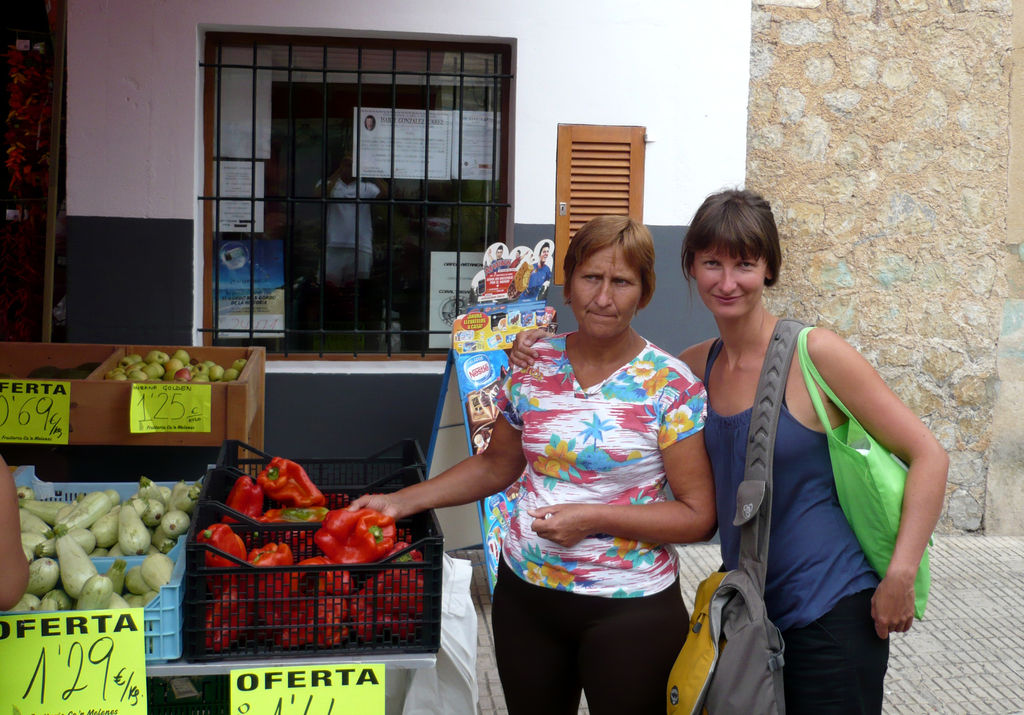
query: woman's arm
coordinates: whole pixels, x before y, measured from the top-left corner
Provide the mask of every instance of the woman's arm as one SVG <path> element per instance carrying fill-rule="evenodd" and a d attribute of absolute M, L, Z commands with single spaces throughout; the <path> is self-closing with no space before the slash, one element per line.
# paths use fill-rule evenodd
<path fill-rule="evenodd" d="M 605 533 L 622 538 L 653 543 L 687 543 L 706 540 L 714 534 L 716 524 L 715 495 L 710 463 L 706 452 L 702 433 L 698 432 L 671 445 L 661 451 L 668 482 L 675 500 L 640 505 L 560 504 L 531 510 L 527 513 L 535 518 L 533 529 L 540 536 L 566 547 L 572 546 L 590 534 Z"/>
<path fill-rule="evenodd" d="M 829 387 L 872 436 L 909 465 L 899 530 L 892 559 L 886 574 L 873 599 L 873 611 L 878 635 L 885 638 L 891 631 L 904 632 L 912 626 L 914 597 L 913 584 L 924 551 L 942 511 L 949 463 L 948 455 L 939 442 L 912 410 L 904 404 L 860 353 L 834 332 L 816 328 L 808 335 L 808 350 L 815 365 Z"/>
<path fill-rule="evenodd" d="M 28 563 L 21 545 L 20 534 L 20 523 L 17 494 L 12 475 L 4 460 L 0 457 L 0 572 L 3 576 L 0 580 L 0 610 L 7 610 L 16 605 L 24 593 L 28 582 Z"/>
<path fill-rule="evenodd" d="M 355 500 L 349 508 L 370 507 L 399 519 L 428 509 L 470 503 L 503 490 L 521 476 L 525 465 L 520 432 L 511 426 L 503 416 L 499 416 L 494 425 L 487 449 L 458 463 L 438 476 L 389 494 L 366 494 Z"/>

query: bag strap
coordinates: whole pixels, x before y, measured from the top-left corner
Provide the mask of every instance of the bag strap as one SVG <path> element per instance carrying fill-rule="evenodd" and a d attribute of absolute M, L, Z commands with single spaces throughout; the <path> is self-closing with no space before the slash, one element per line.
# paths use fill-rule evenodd
<path fill-rule="evenodd" d="M 760 375 L 748 433 L 744 478 L 737 491 L 737 510 L 733 524 L 741 527 L 739 565 L 749 573 L 764 593 L 771 518 L 772 492 L 772 476 L 775 441 L 779 415 L 798 333 L 804 324 L 792 319 L 780 319 L 777 323 L 768 347 Z"/>
<path fill-rule="evenodd" d="M 852 414 L 834 393 L 817 370 L 810 357 L 807 345 L 807 336 L 813 328 L 809 326 L 801 329 L 797 343 L 797 347 L 801 369 L 809 394 L 817 415 L 824 429 L 829 433 L 833 432 L 831 425 L 820 394 L 815 388 L 816 384 L 828 397 L 849 419 L 853 419 Z"/>

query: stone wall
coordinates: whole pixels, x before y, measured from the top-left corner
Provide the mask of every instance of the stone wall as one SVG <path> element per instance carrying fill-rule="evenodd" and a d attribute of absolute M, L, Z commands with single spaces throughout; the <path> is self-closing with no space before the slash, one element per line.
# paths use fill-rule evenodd
<path fill-rule="evenodd" d="M 770 298 L 773 310 L 833 328 L 857 346 L 899 396 L 928 424 L 951 455 L 950 478 L 940 532 L 971 532 L 986 529 L 986 487 L 995 445 L 1001 442 L 992 420 L 1001 384 L 996 355 L 1010 291 L 1008 275 L 1020 261 L 1016 246 L 1007 247 L 1012 0 L 753 0 L 746 185 L 771 199 L 783 238 L 784 260 L 780 281 Z M 1024 402 L 1016 402 L 1012 424 L 1024 424 Z M 1024 327 L 1024 309 L 1016 308 L 1017 322 Z"/>

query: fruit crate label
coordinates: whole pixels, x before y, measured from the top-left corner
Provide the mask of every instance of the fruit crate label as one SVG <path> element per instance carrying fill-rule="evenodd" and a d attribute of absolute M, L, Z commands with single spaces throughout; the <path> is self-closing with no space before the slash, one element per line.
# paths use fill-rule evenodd
<path fill-rule="evenodd" d="M 303 666 L 231 670 L 230 677 L 230 696 L 231 712 L 241 715 L 263 713 L 279 715 L 343 715 L 349 713 L 361 715 L 382 715 L 385 711 L 385 664 L 352 663 L 327 666 Z"/>
<path fill-rule="evenodd" d="M 174 383 L 166 384 L 134 383 L 132 387 L 129 421 L 131 433 L 172 432 L 185 432 L 206 433 L 211 432 L 212 392 L 210 385 Z"/>
<path fill-rule="evenodd" d="M 58 381 L 0 380 L 0 442 L 16 442 L 68 444 L 70 413 L 70 401 L 71 382 Z"/>
<path fill-rule="evenodd" d="M 146 715 L 148 709 L 145 666 L 144 609 L 137 608 L 94 611 L 55 612 L 0 616 L 0 660 L 5 664 L 0 670 L 0 712 L 43 715 L 74 713 L 116 713 L 120 715 Z"/>

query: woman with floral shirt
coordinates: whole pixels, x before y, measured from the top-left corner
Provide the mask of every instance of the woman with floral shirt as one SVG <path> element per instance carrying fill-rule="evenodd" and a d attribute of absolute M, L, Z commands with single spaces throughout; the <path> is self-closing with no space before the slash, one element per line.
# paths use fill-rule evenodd
<path fill-rule="evenodd" d="M 583 690 L 591 713 L 662 713 L 666 679 L 685 637 L 689 617 L 681 597 L 673 544 L 705 540 L 713 534 L 716 524 L 713 482 L 701 432 L 707 406 L 703 386 L 683 363 L 647 341 L 630 327 L 633 316 L 650 302 L 655 286 L 653 241 L 647 228 L 625 216 L 602 216 L 587 222 L 575 235 L 564 258 L 565 295 L 580 328 L 574 333 L 550 337 L 534 346 L 539 355 L 531 369 L 512 371 L 498 400 L 503 417 L 496 421 L 488 448 L 430 480 L 387 495 L 365 495 L 352 508 L 370 506 L 399 518 L 427 509 L 471 502 L 503 490 L 523 475 L 522 493 L 505 540 L 491 607 L 496 660 L 510 714 L 575 714 Z"/>

